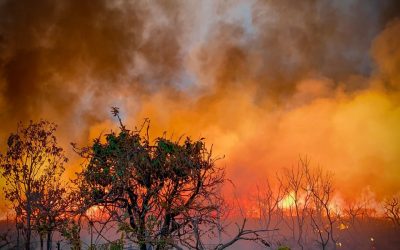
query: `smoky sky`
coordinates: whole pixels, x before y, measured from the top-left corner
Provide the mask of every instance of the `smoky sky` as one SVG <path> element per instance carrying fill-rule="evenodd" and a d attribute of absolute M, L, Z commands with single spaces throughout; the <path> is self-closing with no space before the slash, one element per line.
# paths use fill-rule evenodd
<path fill-rule="evenodd" d="M 80 1 L 24 0 L 2 0 L 0 4 L 0 102 L 1 136 L 15 127 L 16 121 L 43 118 L 49 119 L 61 124 L 65 131 L 79 134 L 93 123 L 106 117 L 110 106 L 123 106 L 126 98 L 133 99 L 138 96 L 150 96 L 160 91 L 169 91 L 174 98 L 189 97 L 193 99 L 240 87 L 244 84 L 251 84 L 258 92 L 253 102 L 260 103 L 267 99 L 281 103 L 292 96 L 298 79 L 313 75 L 328 77 L 334 85 L 355 75 L 368 76 L 376 69 L 369 51 L 374 38 L 387 24 L 399 15 L 399 4 L 394 1 L 353 0 L 349 1 L 286 1 L 121 1 L 84 0 Z M 355 91 L 366 87 L 364 83 L 347 81 L 346 91 Z"/>

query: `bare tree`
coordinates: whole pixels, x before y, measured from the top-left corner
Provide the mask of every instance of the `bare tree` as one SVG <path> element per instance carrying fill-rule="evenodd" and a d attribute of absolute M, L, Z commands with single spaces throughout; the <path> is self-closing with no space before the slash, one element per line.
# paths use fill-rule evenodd
<path fill-rule="evenodd" d="M 248 219 L 244 218 L 241 225 L 240 224 L 236 224 L 237 228 L 237 233 L 229 240 L 225 243 L 221 243 L 217 245 L 214 249 L 216 250 L 220 250 L 225 249 L 229 247 L 238 241 L 244 240 L 247 241 L 261 242 L 264 246 L 269 247 L 270 247 L 270 244 L 265 240 L 265 236 L 260 235 L 264 232 L 273 231 L 269 229 L 261 229 L 257 230 L 251 229 L 246 229 L 246 224 L 247 220 Z"/>
<path fill-rule="evenodd" d="M 257 194 L 256 201 L 258 206 L 259 220 L 261 227 L 265 229 L 275 229 L 279 228 L 281 224 L 284 220 L 284 211 L 282 205 L 282 201 L 285 196 L 284 188 L 281 182 L 278 181 L 278 183 L 276 186 L 272 186 L 269 180 L 266 180 L 264 185 L 260 186 L 257 186 Z M 266 233 L 267 237 L 271 243 L 274 241 L 277 233 L 279 233 L 279 230 L 271 230 Z M 276 239 L 278 241 L 281 239 Z"/>
<path fill-rule="evenodd" d="M 385 201 L 384 205 L 385 213 L 386 217 L 390 220 L 397 229 L 400 229 L 400 200 L 398 196 L 394 196 L 389 199 Z"/>
<path fill-rule="evenodd" d="M 353 228 L 357 228 L 360 221 L 365 215 L 366 209 L 366 204 L 358 201 L 350 202 L 350 201 L 345 203 L 346 207 L 344 208 L 343 213 L 345 219 L 349 225 Z"/>
<path fill-rule="evenodd" d="M 312 200 L 312 194 L 309 190 L 309 188 L 307 185 L 307 177 L 306 173 L 309 172 L 309 159 L 300 159 L 296 167 L 292 167 L 291 169 L 285 169 L 283 179 L 280 180 L 285 190 L 286 197 L 290 202 L 286 208 L 289 217 L 289 221 L 285 220 L 286 223 L 292 234 L 292 238 L 297 244 L 303 250 L 307 242 L 307 234 L 308 226 L 307 221 L 310 215 L 309 210 Z"/>
<path fill-rule="evenodd" d="M 25 127 L 20 123 L 16 132 L 11 134 L 8 139 L 7 144 L 8 148 L 5 154 L 0 155 L 0 168 L 7 184 L 4 189 L 6 199 L 10 201 L 16 213 L 17 226 L 17 230 L 21 229 L 25 240 L 25 249 L 30 249 L 32 231 L 34 228 L 35 217 L 39 212 L 37 205 L 37 201 L 41 199 L 39 194 L 43 184 L 51 180 L 54 175 L 58 173 L 58 169 L 63 169 L 63 165 L 67 160 L 63 153 L 63 149 L 57 145 L 57 141 L 55 135 L 56 125 L 47 121 L 42 120 L 36 123 L 31 122 Z"/>
<path fill-rule="evenodd" d="M 244 215 L 244 212 L 237 200 L 237 206 L 239 209 L 241 216 L 240 222 L 234 224 L 235 227 L 233 235 L 226 233 L 230 229 L 232 217 L 230 218 L 231 207 L 224 203 L 219 206 L 218 216 L 219 216 L 218 220 L 212 221 L 212 227 L 207 226 L 207 227 L 202 226 L 202 221 L 195 217 L 191 218 L 192 231 L 184 237 L 180 239 L 180 244 L 190 249 L 207 250 L 205 249 L 218 250 L 227 249 L 239 241 L 249 241 L 262 244 L 263 246 L 270 247 L 269 239 L 268 232 L 275 231 L 278 229 L 267 229 L 263 228 L 257 229 L 247 227 L 247 219 Z M 215 239 L 218 236 L 218 244 L 206 244 L 204 243 L 207 238 Z M 227 235 L 227 239 L 222 239 L 222 234 Z"/>
<path fill-rule="evenodd" d="M 338 210 L 334 208 L 333 199 L 334 190 L 332 181 L 333 177 L 331 173 L 323 171 L 320 167 L 315 168 L 310 166 L 310 160 L 307 158 L 300 158 L 298 162 L 297 166 L 285 170 L 283 177 L 279 179 L 284 188 L 286 197 L 281 201 L 288 204 L 283 204 L 285 206 L 285 222 L 292 235 L 291 237 L 296 243 L 300 249 L 311 248 L 310 244 L 313 240 L 323 249 L 327 249 L 327 247 L 336 248 L 337 238 L 336 229 L 339 224 L 340 215 Z"/>
<path fill-rule="evenodd" d="M 326 249 L 330 241 L 332 242 L 332 248 L 336 248 L 336 244 L 335 227 L 337 223 L 339 217 L 338 212 L 333 209 L 332 199 L 333 191 L 332 176 L 330 173 L 326 173 L 320 168 L 313 168 L 315 169 L 306 168 L 305 171 L 306 171 L 307 187 L 309 191 L 312 195 L 312 206 L 310 206 L 310 216 L 312 224 L 313 229 L 318 235 L 318 243 L 322 249 Z"/>

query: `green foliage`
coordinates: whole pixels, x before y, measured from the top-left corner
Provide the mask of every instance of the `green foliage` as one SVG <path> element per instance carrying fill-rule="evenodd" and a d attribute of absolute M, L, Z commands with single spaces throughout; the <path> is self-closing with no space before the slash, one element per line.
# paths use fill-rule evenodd
<path fill-rule="evenodd" d="M 110 244 L 109 249 L 112 250 L 123 250 L 124 244 L 123 233 L 121 236 L 121 239 L 118 240 L 111 243 Z"/>
<path fill-rule="evenodd" d="M 134 231 L 129 223 L 125 222 L 126 221 L 122 221 L 118 223 L 118 232 L 133 233 Z"/>
<path fill-rule="evenodd" d="M 87 250 L 95 250 L 100 248 L 97 248 L 95 244 L 92 244 L 88 246 Z"/>
<path fill-rule="evenodd" d="M 206 170 L 211 164 L 203 157 L 208 154 L 202 141 L 192 141 L 188 137 L 183 144 L 163 138 L 157 138 L 155 145 L 150 145 L 148 138 L 142 137 L 139 132 L 133 132 L 122 129 L 119 134 L 113 133 L 107 134 L 105 143 L 103 143 L 97 138 L 91 147 L 81 151 L 85 153 L 83 156 L 90 159 L 88 167 L 83 173 L 87 181 L 92 185 L 97 187 L 92 194 L 95 198 L 104 193 L 101 191 L 108 186 L 120 186 L 132 179 L 139 185 L 149 188 L 156 182 L 165 182 L 171 179 L 184 181 L 189 179 L 191 174 L 197 171 Z"/>
<path fill-rule="evenodd" d="M 133 131 L 126 129 L 118 115 L 118 110 L 113 110 L 120 121 L 120 131 L 106 134 L 104 138 L 98 138 L 87 148 L 77 149 L 81 156 L 87 160 L 88 164 L 80 174 L 80 187 L 85 203 L 106 206 L 111 204 L 124 210 L 123 214 L 119 215 L 119 226 L 118 230 L 134 236 L 139 244 L 143 247 L 148 240 L 161 247 L 165 247 L 177 230 L 187 226 L 186 216 L 197 214 L 203 217 L 209 217 L 206 221 L 213 222 L 212 214 L 219 207 L 215 202 L 220 199 L 215 191 L 224 180 L 224 174 L 222 170 L 215 167 L 213 158 L 202 140 L 193 140 L 187 137 L 184 141 L 168 139 L 164 136 L 157 138 L 151 142 L 148 135 L 148 125 L 146 132 L 142 131 L 147 122 L 138 130 Z"/>
<path fill-rule="evenodd" d="M 61 235 L 68 241 L 71 246 L 71 249 L 74 250 L 79 250 L 81 249 L 80 230 L 81 229 L 79 224 L 78 224 L 73 220 L 69 221 L 71 222 L 65 222 L 65 223 L 62 227 L 61 231 Z"/>

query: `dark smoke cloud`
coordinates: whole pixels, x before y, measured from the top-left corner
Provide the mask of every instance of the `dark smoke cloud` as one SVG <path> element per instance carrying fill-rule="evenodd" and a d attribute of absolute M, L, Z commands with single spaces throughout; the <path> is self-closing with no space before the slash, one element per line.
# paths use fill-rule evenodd
<path fill-rule="evenodd" d="M 214 79 L 217 83 L 222 84 L 221 89 L 226 89 L 226 83 L 233 87 L 237 84 L 243 83 L 248 84 L 248 80 L 256 83 L 260 95 L 271 97 L 285 98 L 294 93 L 298 80 L 315 75 L 327 77 L 337 84 L 346 80 L 345 88 L 350 92 L 365 87 L 365 80 L 363 85 L 356 81 L 349 81 L 349 77 L 357 75 L 364 76 L 370 75 L 374 65 L 369 53 L 373 39 L 384 28 L 385 24 L 400 13 L 398 4 L 390 1 L 363 1 L 359 0 L 347 1 L 287 1 L 258 1 L 250 5 L 251 18 L 250 22 L 233 23 L 224 19 L 217 22 L 210 33 L 208 41 L 203 45 L 198 58 L 201 62 L 202 71 L 214 74 Z"/>
<path fill-rule="evenodd" d="M 151 21 L 148 11 L 150 7 L 145 3 L 130 3 L 126 2 L 114 3 L 110 1 L 3 1 L 0 6 L 0 37 L 1 109 L 2 131 L 7 130 L 14 126 L 18 120 L 36 119 L 41 116 L 71 125 L 79 119 L 90 120 L 102 119 L 93 112 L 93 108 L 105 108 L 110 106 L 116 93 L 123 88 L 128 89 L 134 88 L 144 93 L 153 87 L 145 84 L 150 78 L 156 83 L 169 83 L 174 73 L 179 67 L 179 48 L 174 33 L 178 30 L 172 25 L 164 25 L 147 31 L 146 27 Z M 142 57 L 152 66 L 152 70 L 128 74 L 136 67 L 134 56 Z M 151 32 L 145 38 L 144 31 Z M 161 12 L 170 11 L 165 8 Z"/>
<path fill-rule="evenodd" d="M 91 125 L 104 119 L 110 105 L 124 105 L 126 99 L 134 99 L 139 96 L 146 96 L 149 101 L 154 93 L 165 91 L 175 98 L 194 97 L 218 98 L 219 94 L 227 89 L 242 88 L 244 84 L 252 85 L 258 90 L 254 101 L 261 104 L 267 100 L 275 100 L 279 103 L 293 95 L 298 81 L 311 75 L 330 78 L 335 85 L 353 75 L 369 75 L 374 67 L 368 52 L 374 37 L 382 30 L 386 23 L 399 14 L 397 1 L 285 1 L 159 1 L 110 1 L 96 0 L 70 1 L 62 0 L 18 1 L 6 0 L 0 2 L 0 80 L 1 134 L 13 129 L 17 121 L 42 117 L 61 123 L 63 128 L 76 136 Z M 366 87 L 364 83 L 347 81 L 346 88 L 351 91 Z M 139 100 L 136 109 L 141 109 Z"/>

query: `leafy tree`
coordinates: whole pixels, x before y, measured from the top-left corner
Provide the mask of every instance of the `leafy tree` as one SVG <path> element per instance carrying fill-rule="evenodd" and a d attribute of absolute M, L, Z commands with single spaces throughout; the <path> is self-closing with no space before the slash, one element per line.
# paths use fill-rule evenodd
<path fill-rule="evenodd" d="M 55 175 L 50 175 L 45 183 L 41 183 L 37 192 L 38 199 L 35 202 L 35 207 L 37 210 L 37 214 L 35 217 L 35 230 L 39 233 L 41 249 L 43 249 L 43 240 L 46 235 L 47 241 L 47 250 L 51 249 L 52 243 L 52 235 L 55 230 L 61 231 L 62 227 L 71 214 L 71 206 L 74 202 L 74 198 L 61 183 L 60 176 L 53 174 Z"/>
<path fill-rule="evenodd" d="M 120 132 L 106 134 L 104 138 L 96 138 L 91 146 L 79 149 L 75 146 L 77 152 L 88 162 L 79 176 L 79 183 L 82 194 L 87 206 L 95 205 L 107 207 L 112 215 L 118 218 L 120 225 L 120 230 L 124 231 L 130 239 L 137 243 L 141 250 L 145 250 L 148 245 L 154 246 L 158 249 L 163 249 L 178 245 L 179 238 L 193 231 L 193 218 L 203 226 L 211 225 L 217 221 L 217 211 L 221 203 L 221 199 L 218 188 L 224 181 L 224 171 L 214 165 L 215 160 L 212 156 L 212 151 L 207 149 L 202 139 L 194 141 L 190 139 L 172 141 L 164 136 L 156 138 L 153 143 L 150 142 L 148 133 L 149 123 L 147 119 L 141 128 L 130 131 L 122 124 L 117 107 L 113 109 L 113 114 L 120 120 Z"/>
<path fill-rule="evenodd" d="M 32 231 L 35 229 L 35 223 L 42 214 L 39 205 L 44 199 L 43 194 L 51 195 L 45 186 L 54 181 L 64 170 L 63 164 L 67 161 L 62 148 L 57 145 L 57 141 L 54 134 L 56 130 L 56 124 L 42 120 L 36 123 L 31 121 L 25 128 L 20 122 L 16 132 L 10 135 L 7 142 L 7 151 L 0 155 L 0 167 L 2 174 L 6 181 L 6 185 L 4 191 L 6 199 L 11 202 L 16 214 L 17 226 L 17 230 L 21 230 L 25 240 L 25 248 L 30 249 Z"/>

